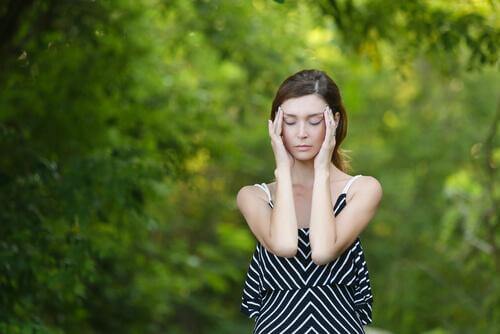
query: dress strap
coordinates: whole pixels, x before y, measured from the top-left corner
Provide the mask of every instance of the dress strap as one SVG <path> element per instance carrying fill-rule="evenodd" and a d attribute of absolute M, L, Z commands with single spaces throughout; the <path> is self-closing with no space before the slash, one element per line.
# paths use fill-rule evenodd
<path fill-rule="evenodd" d="M 273 206 L 272 200 L 271 196 L 269 188 L 268 188 L 266 183 L 261 183 L 263 184 L 255 184 L 253 185 L 257 186 L 265 191 L 268 197 L 269 204 L 272 208 Z"/>
<path fill-rule="evenodd" d="M 359 174 L 350 179 L 346 185 L 345 186 L 341 193 L 347 193 L 348 190 L 355 179 L 363 175 Z"/>

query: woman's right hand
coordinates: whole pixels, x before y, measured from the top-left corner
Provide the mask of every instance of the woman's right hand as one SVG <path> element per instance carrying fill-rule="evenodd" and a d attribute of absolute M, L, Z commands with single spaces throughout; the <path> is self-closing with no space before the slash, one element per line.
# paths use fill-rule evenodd
<path fill-rule="evenodd" d="M 276 112 L 274 121 L 269 120 L 268 125 L 269 135 L 271 139 L 271 143 L 274 153 L 276 161 L 276 165 L 277 169 L 291 169 L 294 162 L 294 158 L 285 147 L 282 136 L 283 111 L 280 105 L 277 112 Z"/>

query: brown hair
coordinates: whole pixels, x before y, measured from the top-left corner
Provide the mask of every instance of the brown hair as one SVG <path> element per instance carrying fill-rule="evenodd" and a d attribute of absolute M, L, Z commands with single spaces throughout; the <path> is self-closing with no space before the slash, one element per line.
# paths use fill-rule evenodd
<path fill-rule="evenodd" d="M 326 102 L 333 111 L 334 116 L 336 112 L 340 113 L 339 123 L 336 132 L 336 145 L 333 153 L 331 162 L 338 168 L 344 172 L 351 171 L 350 158 L 345 151 L 339 147 L 347 134 L 347 128 L 348 122 L 346 112 L 343 105 L 339 89 L 335 82 L 323 71 L 312 69 L 307 70 L 302 70 L 285 79 L 280 86 L 272 103 L 271 116 L 271 120 L 274 120 L 278 107 L 287 99 L 299 97 L 311 94 L 317 94 Z"/>

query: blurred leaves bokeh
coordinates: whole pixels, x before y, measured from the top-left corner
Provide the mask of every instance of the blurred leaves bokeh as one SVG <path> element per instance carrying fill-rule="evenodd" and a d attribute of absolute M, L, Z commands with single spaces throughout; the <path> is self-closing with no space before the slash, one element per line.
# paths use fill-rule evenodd
<path fill-rule="evenodd" d="M 236 207 L 235 196 L 243 185 L 271 181 L 274 161 L 269 143 L 266 122 L 277 86 L 288 76 L 304 68 L 324 69 L 339 85 L 349 117 L 349 131 L 342 148 L 351 150 L 353 174 L 374 175 L 384 187 L 384 198 L 378 214 L 362 235 L 374 296 L 373 326 L 397 333 L 492 333 L 500 327 L 500 253 L 498 169 L 499 164 L 500 78 L 498 71 L 499 20 L 497 4 L 493 1 L 273 1 L 163 1 L 157 0 L 21 1 L 9 0 L 0 5 L 0 188 L 0 333 L 249 333 L 252 322 L 239 312 L 244 277 L 256 241 Z"/>

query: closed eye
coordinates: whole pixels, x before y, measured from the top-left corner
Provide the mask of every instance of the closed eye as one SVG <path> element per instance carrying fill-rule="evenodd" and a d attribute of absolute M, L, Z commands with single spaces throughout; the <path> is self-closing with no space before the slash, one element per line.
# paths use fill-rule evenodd
<path fill-rule="evenodd" d="M 311 122 L 310 123 L 310 124 L 315 126 L 320 124 L 322 121 L 322 120 L 319 121 L 315 123 Z M 293 125 L 297 122 L 292 122 L 292 123 L 285 122 L 285 124 L 289 125 Z"/>

